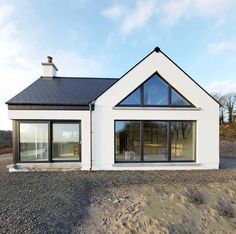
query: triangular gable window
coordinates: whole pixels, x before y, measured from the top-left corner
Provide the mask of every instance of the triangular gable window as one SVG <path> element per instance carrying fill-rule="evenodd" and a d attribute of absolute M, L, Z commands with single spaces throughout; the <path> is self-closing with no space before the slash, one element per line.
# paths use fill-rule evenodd
<path fill-rule="evenodd" d="M 192 106 L 192 104 L 188 101 L 180 94 L 175 90 L 172 87 L 171 92 L 171 105 L 174 106 Z"/>
<path fill-rule="evenodd" d="M 160 106 L 187 107 L 193 107 L 193 104 L 191 103 L 184 97 L 179 93 L 169 84 L 157 74 L 154 74 L 147 80 L 136 89 L 118 104 L 118 106 Z"/>
<path fill-rule="evenodd" d="M 138 89 L 137 89 L 125 98 L 120 104 L 121 105 L 139 105 L 141 104 L 140 99 L 141 101 L 141 92 L 139 87 Z"/>

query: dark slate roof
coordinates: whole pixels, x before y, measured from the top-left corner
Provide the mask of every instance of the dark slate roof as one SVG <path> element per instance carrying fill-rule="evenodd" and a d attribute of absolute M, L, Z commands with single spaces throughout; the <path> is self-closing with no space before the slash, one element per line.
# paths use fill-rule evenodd
<path fill-rule="evenodd" d="M 41 77 L 21 92 L 7 102 L 6 104 L 13 105 L 19 105 L 17 104 L 26 105 L 76 105 L 87 106 L 91 102 L 97 98 L 115 83 L 119 79 L 115 78 L 93 78 L 59 77 L 55 77 L 51 79 Z"/>

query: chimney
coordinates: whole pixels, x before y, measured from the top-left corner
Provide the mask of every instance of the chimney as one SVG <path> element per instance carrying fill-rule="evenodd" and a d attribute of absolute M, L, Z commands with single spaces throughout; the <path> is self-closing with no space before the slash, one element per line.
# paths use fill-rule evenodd
<path fill-rule="evenodd" d="M 50 78 L 56 77 L 57 74 L 56 74 L 58 70 L 54 63 L 53 62 L 53 58 L 51 56 L 47 56 L 47 60 L 49 60 L 45 63 L 42 63 L 43 69 L 43 77 Z"/>

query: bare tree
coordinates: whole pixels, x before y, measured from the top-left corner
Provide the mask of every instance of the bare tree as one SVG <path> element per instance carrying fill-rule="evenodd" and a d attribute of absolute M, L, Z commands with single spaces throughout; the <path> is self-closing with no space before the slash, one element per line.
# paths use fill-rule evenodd
<path fill-rule="evenodd" d="M 211 95 L 220 103 L 219 116 L 219 120 L 220 124 L 224 124 L 225 114 L 226 107 L 225 102 L 225 95 L 221 95 L 220 93 L 212 93 Z"/>
<path fill-rule="evenodd" d="M 225 108 L 227 109 L 228 115 L 228 119 L 229 123 L 232 123 L 233 121 L 234 110 L 236 107 L 236 93 L 229 93 L 224 96 L 225 98 Z"/>

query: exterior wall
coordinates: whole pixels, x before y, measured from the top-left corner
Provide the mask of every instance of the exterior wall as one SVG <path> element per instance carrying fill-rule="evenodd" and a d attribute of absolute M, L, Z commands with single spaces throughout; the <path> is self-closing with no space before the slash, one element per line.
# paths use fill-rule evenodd
<path fill-rule="evenodd" d="M 82 170 L 89 170 L 90 168 L 90 116 L 89 111 L 55 111 L 35 110 L 9 110 L 8 115 L 9 113 L 9 118 L 13 120 L 80 120 L 81 122 L 81 162 Z M 73 163 L 77 163 L 79 162 L 75 162 Z"/>
<path fill-rule="evenodd" d="M 113 110 L 112 108 L 101 106 L 96 106 L 96 112 L 94 113 L 93 132 L 94 136 L 93 147 L 93 170 L 104 170 L 111 169 L 109 170 L 138 169 L 142 170 L 149 169 L 217 169 L 219 165 L 219 146 L 218 113 L 218 109 L 206 110 L 129 110 Z M 170 165 L 161 163 L 158 167 L 149 163 L 145 165 L 143 164 L 139 168 L 136 164 L 134 168 L 129 162 L 129 166 L 124 167 L 120 164 L 121 168 L 114 164 L 114 120 L 196 120 L 196 163 L 186 163 L 187 167 L 182 166 L 185 163 L 171 163 Z M 216 117 L 212 116 L 211 112 L 217 113 Z"/>
<path fill-rule="evenodd" d="M 218 115 L 219 105 L 211 98 L 179 69 L 163 55 L 160 53 L 153 53 L 138 65 L 101 96 L 97 100 L 95 104 L 95 110 L 93 114 L 93 170 L 128 170 L 173 169 L 217 169 L 219 166 L 219 130 Z M 114 120 L 196 120 L 197 127 L 196 130 L 196 163 L 185 163 L 138 164 L 139 163 L 125 165 L 121 164 L 114 164 Z M 114 108 L 120 101 L 142 83 L 156 71 L 198 108 L 126 108 Z"/>
<path fill-rule="evenodd" d="M 169 170 L 182 169 L 217 169 L 219 166 L 219 128 L 218 117 L 219 105 L 211 98 L 166 57 L 161 53 L 153 52 L 145 59 L 96 100 L 95 105 L 95 111 L 92 112 L 93 118 L 93 141 L 92 139 L 93 170 L 140 170 L 165 169 Z M 192 163 L 145 163 L 114 164 L 114 120 L 196 120 L 196 162 Z M 184 96 L 197 107 L 195 108 L 114 108 L 119 102 L 148 78 L 156 71 Z M 9 110 L 9 118 L 15 120 L 81 120 L 81 130 L 82 150 L 81 155 L 82 170 L 89 170 L 90 166 L 90 118 L 89 111 L 53 111 L 47 110 Z"/>

